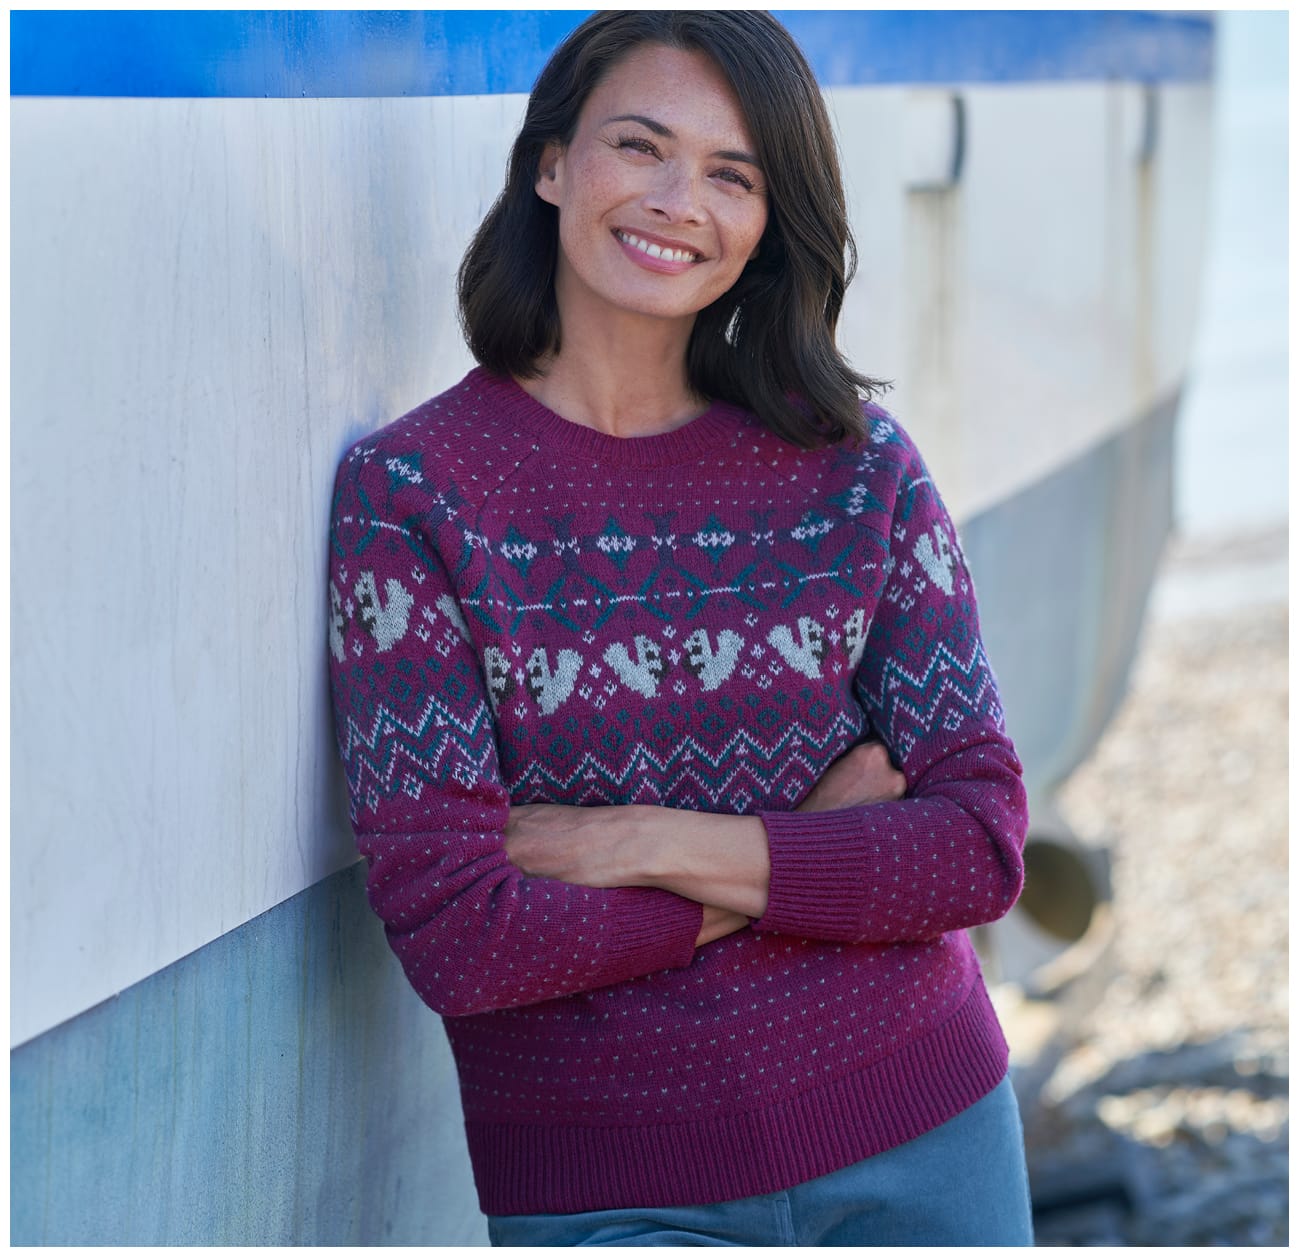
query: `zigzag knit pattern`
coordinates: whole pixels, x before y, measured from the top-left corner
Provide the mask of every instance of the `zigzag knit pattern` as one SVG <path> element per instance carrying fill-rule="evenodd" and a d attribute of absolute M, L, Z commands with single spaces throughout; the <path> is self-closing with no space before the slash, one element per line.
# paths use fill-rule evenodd
<path fill-rule="evenodd" d="M 372 901 L 416 991 L 448 1019 L 482 1208 L 495 1214 L 697 1202 L 776 1190 L 918 1135 L 985 1094 L 1005 1073 L 1005 1048 L 963 929 L 1003 914 L 1018 895 L 1026 814 L 1019 770 L 978 630 L 974 591 L 955 530 L 913 444 L 891 416 L 871 409 L 868 441 L 807 452 L 778 440 L 742 409 L 718 402 L 689 424 L 656 436 L 622 440 L 561 419 L 509 382 L 481 371 L 351 449 L 340 467 L 333 507 L 328 638 L 338 740 Z M 773 861 L 768 912 L 750 928 L 696 951 L 700 906 L 655 889 L 600 890 L 522 876 L 505 859 L 501 837 L 510 806 L 536 801 L 586 805 L 640 803 L 762 817 Z M 909 782 L 902 802 L 819 814 L 793 810 L 835 759 L 867 735 L 883 738 Z"/>

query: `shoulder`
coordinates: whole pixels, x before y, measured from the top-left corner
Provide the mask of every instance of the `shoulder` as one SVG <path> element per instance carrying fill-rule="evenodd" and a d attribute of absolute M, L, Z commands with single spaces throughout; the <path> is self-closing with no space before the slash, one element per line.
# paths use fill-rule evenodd
<path fill-rule="evenodd" d="M 338 480 L 382 481 L 390 491 L 403 490 L 405 496 L 452 497 L 459 505 L 478 502 L 534 452 L 535 447 L 513 418 L 516 390 L 481 368 L 475 368 L 456 384 L 349 446 L 339 463 Z"/>
<path fill-rule="evenodd" d="M 865 434 L 806 451 L 764 429 L 762 443 L 764 458 L 780 476 L 807 484 L 809 480 L 831 495 L 844 492 L 854 496 L 866 496 L 880 507 L 890 503 L 911 484 L 928 476 L 924 461 L 911 435 L 892 412 L 873 402 L 862 402 Z"/>
<path fill-rule="evenodd" d="M 863 440 L 845 446 L 863 463 L 877 467 L 885 473 L 907 479 L 923 472 L 924 461 L 912 436 L 894 413 L 875 403 L 863 403 L 863 413 L 866 423 L 866 435 Z"/>

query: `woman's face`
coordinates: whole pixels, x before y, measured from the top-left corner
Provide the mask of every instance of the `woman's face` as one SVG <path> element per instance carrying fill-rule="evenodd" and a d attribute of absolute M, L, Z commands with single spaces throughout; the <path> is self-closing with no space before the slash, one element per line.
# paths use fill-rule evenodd
<path fill-rule="evenodd" d="M 572 142 L 565 148 L 548 144 L 540 164 L 536 193 L 559 210 L 559 258 L 555 285 L 562 322 L 576 314 L 608 319 L 616 311 L 693 322 L 693 316 L 731 288 L 757 249 L 768 219 L 765 183 L 740 106 L 725 76 L 706 55 L 648 43 L 630 53 L 610 70 L 585 101 Z"/>

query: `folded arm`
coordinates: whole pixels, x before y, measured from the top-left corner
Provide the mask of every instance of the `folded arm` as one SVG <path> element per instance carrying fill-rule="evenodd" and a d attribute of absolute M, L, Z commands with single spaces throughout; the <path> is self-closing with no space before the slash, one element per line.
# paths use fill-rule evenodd
<path fill-rule="evenodd" d="M 744 817 L 649 806 L 587 808 L 540 804 L 511 809 L 506 831 L 506 853 L 523 871 L 584 885 L 657 887 L 703 904 L 725 933 L 752 922 L 754 928 L 835 942 L 920 940 L 1000 918 L 1016 900 L 1022 879 L 1017 833 L 1023 801 L 1016 759 L 1001 746 L 974 747 L 946 759 L 943 772 L 917 783 L 917 795 L 903 799 L 904 778 L 890 768 L 861 773 L 862 755 L 884 756 L 879 744 L 862 744 L 837 761 L 796 812 Z M 862 782 L 855 800 L 825 806 L 827 782 L 847 782 L 854 775 Z M 710 941 L 712 916 L 706 914 L 702 941 Z"/>
<path fill-rule="evenodd" d="M 553 874 L 595 884 L 656 886 L 753 919 L 753 928 L 830 941 L 918 941 L 1000 918 L 1012 907 L 1023 884 L 1022 847 L 1028 821 L 1021 766 L 1004 728 L 996 684 L 981 643 L 973 588 L 955 529 L 914 446 L 900 436 L 905 465 L 890 517 L 876 524 L 891 543 L 854 687 L 858 698 L 906 777 L 906 798 L 882 792 L 857 799 L 845 788 L 827 805 L 741 818 L 656 808 L 614 809 L 585 831 L 586 853 L 574 843 L 570 866 Z M 523 867 L 544 868 L 544 856 L 506 844 Z M 581 827 L 581 818 L 569 817 L 569 828 Z"/>
<path fill-rule="evenodd" d="M 458 612 L 446 566 L 423 531 L 429 514 L 425 500 L 402 500 L 406 487 L 393 488 L 381 455 L 358 448 L 340 467 L 331 522 L 329 649 L 336 731 L 359 851 L 368 859 L 368 896 L 414 988 L 431 1007 L 444 1014 L 460 1015 L 536 1002 L 690 964 L 697 942 L 728 919 L 678 895 L 651 887 L 604 888 L 524 875 L 504 852 L 509 799 L 498 765 L 494 720 L 481 670 Z"/>
<path fill-rule="evenodd" d="M 945 754 L 940 763 L 916 777 L 904 801 L 804 818 L 789 814 L 763 814 L 772 869 L 767 910 L 753 928 L 831 940 L 884 942 L 921 940 L 999 919 L 1013 906 L 1023 883 L 1022 846 L 1027 813 L 1018 760 L 1005 740 L 989 737 Z"/>
<path fill-rule="evenodd" d="M 888 942 L 926 939 L 1000 918 L 1014 905 L 1023 881 L 1022 850 L 1028 818 L 1021 765 L 1007 736 L 996 681 L 982 645 L 974 588 L 957 532 L 920 455 L 906 434 L 882 416 L 872 437 L 876 447 L 866 462 L 890 462 L 898 476 L 890 502 L 862 518 L 862 525 L 887 542 L 878 590 L 854 683 L 857 699 L 907 779 L 907 798 L 878 806 L 817 814 L 762 813 L 772 865 L 767 908 L 753 928 L 831 940 Z"/>
<path fill-rule="evenodd" d="M 705 905 L 717 913 L 719 924 L 728 920 L 745 924 L 767 912 L 771 867 L 767 829 L 760 818 L 643 805 L 584 807 L 539 804 L 512 808 L 506 830 L 506 851 L 512 861 L 525 871 L 585 885 L 658 887 Z M 800 813 L 857 807 L 902 798 L 906 780 L 891 766 L 886 749 L 876 741 L 854 747 L 834 762 L 799 806 Z"/>

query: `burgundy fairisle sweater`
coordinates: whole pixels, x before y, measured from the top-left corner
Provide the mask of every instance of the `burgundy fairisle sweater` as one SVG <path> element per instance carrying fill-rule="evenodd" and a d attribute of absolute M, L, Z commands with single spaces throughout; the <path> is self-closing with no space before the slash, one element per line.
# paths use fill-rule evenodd
<path fill-rule="evenodd" d="M 342 461 L 332 508 L 329 642 L 337 728 L 359 846 L 369 862 L 369 897 L 415 990 L 447 1020 L 482 1210 L 496 1215 L 711 1202 L 784 1188 L 909 1140 L 960 1112 L 1002 1080 L 1008 1055 L 964 928 L 1003 916 L 1020 892 L 1026 799 L 978 629 L 974 593 L 953 526 L 913 444 L 889 416 L 872 408 L 867 442 L 806 452 L 773 436 L 742 409 L 721 403 L 665 435 L 618 439 L 558 417 L 509 381 L 481 370 L 354 447 Z M 527 803 L 649 804 L 762 817 L 769 835 L 772 868 L 768 912 L 750 927 L 696 950 L 701 906 L 656 888 L 593 889 L 519 874 L 502 852 L 508 805 Z M 792 811 L 835 758 L 872 732 L 886 741 L 909 784 L 905 801 L 817 814 Z"/>

